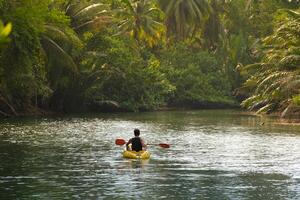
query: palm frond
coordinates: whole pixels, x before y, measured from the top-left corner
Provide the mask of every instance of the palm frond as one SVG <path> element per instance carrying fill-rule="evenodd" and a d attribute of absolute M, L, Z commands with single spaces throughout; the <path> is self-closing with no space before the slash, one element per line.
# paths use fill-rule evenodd
<path fill-rule="evenodd" d="M 244 86 L 252 89 L 252 96 L 241 104 L 249 108 L 258 108 L 257 104 L 263 106 L 257 112 L 266 112 L 270 111 L 277 106 L 279 106 L 283 109 L 288 106 L 293 96 L 298 95 L 300 91 L 300 51 L 299 47 L 300 41 L 300 20 L 298 11 L 288 10 L 283 11 L 288 14 L 283 20 L 277 23 L 277 27 L 272 35 L 266 37 L 263 41 L 264 47 L 263 51 L 264 55 L 261 62 L 243 67 L 241 69 L 248 72 L 251 71 L 253 75 L 245 82 Z M 256 83 L 257 87 L 254 87 Z"/>
<path fill-rule="evenodd" d="M 107 5 L 101 3 L 98 3 L 89 5 L 88 6 L 83 8 L 77 12 L 72 15 L 73 18 L 76 18 L 81 16 L 82 15 L 86 15 L 86 14 L 91 12 L 95 12 L 95 9 L 99 9 L 99 7 L 102 11 L 104 6 L 106 9 L 107 7 Z"/>
<path fill-rule="evenodd" d="M 78 73 L 78 69 L 72 57 L 63 49 L 57 43 L 47 36 L 43 35 L 45 36 L 42 36 L 42 43 L 45 47 L 44 49 L 47 54 L 49 55 L 53 55 L 52 58 L 56 58 L 58 60 L 66 67 L 71 71 L 75 73 Z"/>

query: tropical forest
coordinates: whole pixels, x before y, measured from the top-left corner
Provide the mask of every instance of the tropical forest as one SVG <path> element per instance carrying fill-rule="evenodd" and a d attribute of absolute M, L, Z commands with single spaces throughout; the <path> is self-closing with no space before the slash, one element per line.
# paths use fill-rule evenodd
<path fill-rule="evenodd" d="M 300 61 L 300 13 L 298 0 L 125 0 L 0 0 L 0 14 L 2 22 L 0 25 L 1 39 L 0 72 L 0 112 L 2 116 L 15 116 L 38 113 L 57 112 L 65 113 L 95 111 L 103 112 L 110 111 L 149 111 L 171 107 L 180 108 L 213 108 L 242 107 L 261 113 L 269 113 L 276 112 L 282 115 L 299 115 L 300 97 L 299 71 Z"/>
<path fill-rule="evenodd" d="M 300 200 L 300 0 L 0 0 L 0 199 L 81 199 L 184 200 L 188 199 L 239 200 Z"/>

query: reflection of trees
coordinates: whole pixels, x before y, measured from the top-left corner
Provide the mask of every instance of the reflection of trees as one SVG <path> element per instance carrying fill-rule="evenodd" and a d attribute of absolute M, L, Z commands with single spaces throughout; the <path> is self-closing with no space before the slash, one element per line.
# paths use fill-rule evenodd
<path fill-rule="evenodd" d="M 292 178 L 284 174 L 274 173 L 270 174 L 256 173 L 247 173 L 239 176 L 239 180 L 238 184 L 242 186 L 239 192 L 242 197 L 249 199 L 272 199 L 276 200 L 283 199 L 294 199 L 297 194 L 289 189 L 290 184 L 296 184 L 291 182 Z"/>
<path fill-rule="evenodd" d="M 6 134 L 4 135 L 0 135 L 0 199 L 19 199 L 43 198 L 71 196 L 71 191 L 67 188 L 61 186 L 65 184 L 59 184 L 58 180 L 53 173 L 57 173 L 52 169 L 56 167 L 58 168 L 62 167 L 58 163 L 59 158 L 59 153 L 61 149 L 57 148 L 58 151 L 54 153 L 46 149 L 30 144 L 20 142 L 17 138 L 11 138 Z M 50 155 L 58 155 L 54 158 Z M 58 178 L 60 176 L 56 174 Z"/>
<path fill-rule="evenodd" d="M 27 145 L 9 142 L 9 138 L 8 138 L 7 134 L 1 135 L 0 133 L 0 199 L 7 199 L 14 198 L 18 197 L 18 194 L 22 194 L 26 187 L 24 187 L 26 180 L 25 178 L 27 173 L 23 166 L 26 159 L 26 152 L 28 149 Z"/>

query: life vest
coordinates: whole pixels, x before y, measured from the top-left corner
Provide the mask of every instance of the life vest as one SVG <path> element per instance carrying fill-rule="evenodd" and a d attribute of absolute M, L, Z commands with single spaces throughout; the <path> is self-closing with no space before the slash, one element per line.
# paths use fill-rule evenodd
<path fill-rule="evenodd" d="M 137 152 L 142 150 L 142 146 L 141 139 L 139 137 L 135 137 L 131 139 L 132 149 L 133 151 L 137 151 Z"/>

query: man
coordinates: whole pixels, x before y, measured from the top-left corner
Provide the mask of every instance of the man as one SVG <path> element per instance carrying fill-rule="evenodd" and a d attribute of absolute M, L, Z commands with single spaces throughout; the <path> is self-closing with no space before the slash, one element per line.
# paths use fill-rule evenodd
<path fill-rule="evenodd" d="M 131 150 L 133 151 L 137 151 L 137 152 L 142 150 L 146 150 L 147 147 L 144 142 L 139 136 L 140 134 L 140 130 L 138 129 L 134 129 L 134 136 L 136 137 L 131 138 L 126 144 L 126 149 L 128 150 L 130 149 L 129 146 L 131 143 Z"/>

